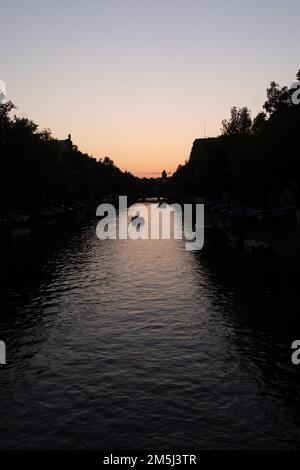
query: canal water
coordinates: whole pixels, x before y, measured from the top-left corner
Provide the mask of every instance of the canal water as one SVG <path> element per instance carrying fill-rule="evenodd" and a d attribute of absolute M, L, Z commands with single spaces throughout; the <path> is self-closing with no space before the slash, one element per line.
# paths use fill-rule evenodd
<path fill-rule="evenodd" d="M 300 299 L 297 275 L 273 256 L 250 256 L 226 249 L 211 234 L 206 236 L 205 249 L 199 252 L 187 252 L 183 240 L 99 240 L 95 234 L 96 222 L 92 220 L 88 223 L 60 233 L 16 240 L 0 247 L 0 339 L 7 343 L 7 365 L 0 367 L 0 449 L 36 449 L 179 448 L 209 449 L 300 448 L 300 368 L 291 363 L 291 343 L 300 337 Z"/>

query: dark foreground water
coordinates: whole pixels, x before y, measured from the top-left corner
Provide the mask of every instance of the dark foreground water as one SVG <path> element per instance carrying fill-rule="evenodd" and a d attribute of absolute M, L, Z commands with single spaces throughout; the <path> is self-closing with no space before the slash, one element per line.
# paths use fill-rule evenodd
<path fill-rule="evenodd" d="M 275 259 L 238 256 L 207 239 L 206 252 L 185 252 L 183 241 L 99 241 L 95 235 L 95 221 L 73 231 L 37 240 L 19 240 L 10 245 L 1 246 L 0 337 L 7 345 L 7 366 L 0 366 L 0 448 L 158 448 L 300 448 L 300 368 L 291 364 L 291 342 L 300 337 L 300 288 L 290 272 Z"/>

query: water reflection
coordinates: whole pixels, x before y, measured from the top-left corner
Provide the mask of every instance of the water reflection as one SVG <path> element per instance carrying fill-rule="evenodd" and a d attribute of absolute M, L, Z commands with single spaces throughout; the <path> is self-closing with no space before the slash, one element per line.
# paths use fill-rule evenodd
<path fill-rule="evenodd" d="M 289 270 L 275 259 L 259 259 L 236 256 L 209 237 L 204 252 L 186 252 L 182 240 L 141 240 L 99 241 L 95 234 L 95 221 L 75 231 L 51 236 L 41 244 L 36 240 L 29 240 L 1 248 L 0 337 L 7 343 L 8 365 L 0 370 L 1 448 L 86 448 L 131 447 L 264 448 L 293 448 L 299 446 L 299 419 L 296 411 L 299 406 L 299 374 L 290 361 L 290 344 L 297 334 L 299 301 L 288 278 Z"/>

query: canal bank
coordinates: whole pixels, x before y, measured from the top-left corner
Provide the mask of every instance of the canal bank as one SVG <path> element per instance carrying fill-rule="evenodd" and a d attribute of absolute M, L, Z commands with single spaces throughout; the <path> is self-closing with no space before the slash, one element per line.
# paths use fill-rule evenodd
<path fill-rule="evenodd" d="M 210 227 L 233 248 L 240 250 L 246 250 L 247 244 L 251 246 L 251 242 L 261 242 L 260 246 L 265 245 L 265 249 L 269 249 L 286 261 L 295 266 L 300 267 L 300 230 L 295 227 L 289 227 L 280 226 L 276 227 L 242 223 L 218 217 L 208 214 L 206 220 Z"/>

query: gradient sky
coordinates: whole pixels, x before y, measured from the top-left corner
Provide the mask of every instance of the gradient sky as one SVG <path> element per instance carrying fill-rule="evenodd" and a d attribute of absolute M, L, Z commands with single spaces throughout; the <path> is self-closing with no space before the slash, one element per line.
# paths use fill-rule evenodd
<path fill-rule="evenodd" d="M 50 128 L 55 137 L 64 139 L 70 131 L 73 140 L 80 148 L 98 158 L 109 155 L 122 170 L 127 169 L 138 175 L 149 172 L 174 171 L 178 165 L 188 158 L 193 140 L 203 136 L 205 121 L 208 136 L 218 135 L 222 118 L 229 116 L 230 107 L 246 105 L 256 114 L 264 102 L 266 88 L 271 80 L 290 85 L 300 67 L 300 30 L 299 26 L 300 0 L 205 1 L 199 0 L 15 0 L 1 1 L 1 64 L 0 79 L 6 82 L 8 96 L 18 108 L 18 114 L 31 118 L 43 128 Z"/>

